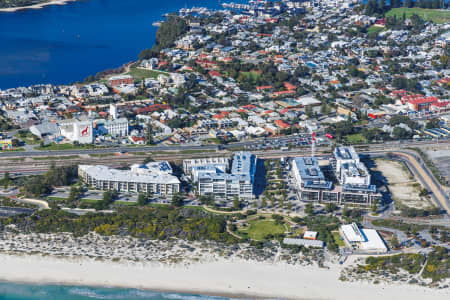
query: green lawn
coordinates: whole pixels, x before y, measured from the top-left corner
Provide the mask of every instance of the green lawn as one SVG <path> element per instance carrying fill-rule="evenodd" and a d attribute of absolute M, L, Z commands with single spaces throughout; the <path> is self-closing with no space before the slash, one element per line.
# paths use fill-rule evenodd
<path fill-rule="evenodd" d="M 384 28 L 375 26 L 372 26 L 367 29 L 367 33 L 369 34 L 377 32 L 381 32 Z"/>
<path fill-rule="evenodd" d="M 345 247 L 345 243 L 344 242 L 340 237 L 340 235 L 338 231 L 335 231 L 331 232 L 336 243 L 339 247 Z"/>
<path fill-rule="evenodd" d="M 160 71 L 153 70 L 149 70 L 136 68 L 131 68 L 129 72 L 126 74 L 133 76 L 134 80 L 139 81 L 140 81 L 146 78 L 156 78 L 159 76 L 157 75 L 163 74 L 167 76 L 169 75 L 169 73 Z"/>
<path fill-rule="evenodd" d="M 137 202 L 120 201 L 115 201 L 114 204 L 116 204 L 128 206 L 136 206 L 137 204 Z"/>
<path fill-rule="evenodd" d="M 407 19 L 408 18 L 415 14 L 426 20 L 432 21 L 436 23 L 444 23 L 450 21 L 450 11 L 434 9 L 412 8 L 407 8 L 401 7 L 403 8 L 394 8 L 387 12 L 386 16 L 395 16 L 400 19 L 403 15 L 404 12 Z"/>
<path fill-rule="evenodd" d="M 81 198 L 83 199 L 80 199 L 80 201 L 88 203 L 95 203 L 99 201 L 103 201 L 102 200 L 98 200 L 85 198 Z"/>
<path fill-rule="evenodd" d="M 255 221 L 250 221 L 248 227 L 243 229 L 238 230 L 244 233 L 247 233 L 250 238 L 254 240 L 264 240 L 267 236 L 271 234 L 273 235 L 282 233 L 286 232 L 285 226 L 280 224 L 276 224 L 274 220 L 253 220 Z"/>
<path fill-rule="evenodd" d="M 54 197 L 50 196 L 46 198 L 49 200 L 60 201 L 64 201 L 68 200 L 68 198 L 56 197 Z"/>
<path fill-rule="evenodd" d="M 367 140 L 362 134 L 356 133 L 358 134 L 354 134 L 345 136 L 345 138 L 348 142 L 355 143 L 366 143 L 367 141 Z"/>
<path fill-rule="evenodd" d="M 252 71 L 248 72 L 242 72 L 240 73 L 242 76 L 246 81 L 255 82 L 258 80 L 261 75 L 258 72 Z"/>

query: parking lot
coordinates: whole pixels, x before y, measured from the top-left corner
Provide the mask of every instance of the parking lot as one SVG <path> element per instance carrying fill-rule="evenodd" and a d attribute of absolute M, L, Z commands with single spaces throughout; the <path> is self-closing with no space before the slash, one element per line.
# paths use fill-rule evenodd
<path fill-rule="evenodd" d="M 312 139 L 311 134 L 294 134 L 290 136 L 286 136 L 275 138 L 266 138 L 262 139 L 260 143 L 256 144 L 250 145 L 245 146 L 246 149 L 251 150 L 264 150 L 279 149 L 287 147 L 287 148 L 298 147 L 303 147 L 308 146 L 312 144 Z M 324 146 L 329 145 L 329 140 L 320 137 L 316 137 L 316 146 Z"/>

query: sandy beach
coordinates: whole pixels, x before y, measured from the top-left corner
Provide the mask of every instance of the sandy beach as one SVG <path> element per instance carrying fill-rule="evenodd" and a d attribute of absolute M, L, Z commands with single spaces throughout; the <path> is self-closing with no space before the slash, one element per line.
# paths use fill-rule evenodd
<path fill-rule="evenodd" d="M 76 0 L 53 0 L 47 2 L 36 4 L 28 6 L 15 7 L 5 8 L 0 8 L 0 12 L 15 12 L 20 10 L 33 9 L 40 9 L 46 6 L 53 5 L 64 5 L 69 2 L 78 1 Z"/>
<path fill-rule="evenodd" d="M 346 299 L 403 299 L 414 300 L 449 299 L 450 295 L 449 289 L 436 290 L 422 287 L 404 284 L 395 284 L 391 285 L 341 282 L 338 280 L 339 272 L 335 267 L 328 269 L 321 269 L 314 267 L 294 266 L 282 263 L 278 264 L 263 263 L 241 260 L 223 260 L 193 264 L 189 266 L 181 265 L 170 266 L 150 263 L 129 263 L 98 261 L 92 259 L 60 258 L 36 255 L 18 255 L 0 254 L 0 280 L 29 283 L 82 285 L 95 286 L 108 286 L 148 289 L 163 291 L 183 292 L 216 295 L 301 299 L 331 299 L 335 300 Z"/>

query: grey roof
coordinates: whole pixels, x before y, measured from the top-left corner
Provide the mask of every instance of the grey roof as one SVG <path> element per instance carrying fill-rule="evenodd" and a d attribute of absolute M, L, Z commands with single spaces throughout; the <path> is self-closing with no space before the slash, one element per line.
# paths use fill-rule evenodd
<path fill-rule="evenodd" d="M 46 122 L 47 123 L 42 123 L 34 126 L 34 127 L 38 132 L 39 130 L 40 135 L 50 135 L 59 134 L 60 131 L 58 126 L 54 123 Z"/>
<path fill-rule="evenodd" d="M 293 245 L 309 247 L 314 247 L 323 248 L 324 244 L 324 242 L 319 240 L 302 239 L 292 238 L 284 238 L 283 243 L 287 245 Z"/>
<path fill-rule="evenodd" d="M 359 157 L 354 148 L 355 147 L 349 146 L 342 146 L 340 147 L 336 147 L 334 152 L 336 159 L 351 160 L 357 160 L 360 158 Z"/>
<path fill-rule="evenodd" d="M 299 174 L 305 187 L 308 188 L 331 189 L 332 185 L 332 182 L 325 179 L 325 177 L 318 164 L 317 158 L 311 157 L 298 157 L 294 159 L 294 163 L 296 164 Z"/>
<path fill-rule="evenodd" d="M 234 182 L 243 181 L 247 181 L 253 183 L 254 177 L 256 170 L 256 156 L 249 152 L 240 151 L 234 154 L 232 166 L 231 173 L 224 173 L 220 172 L 214 173 L 199 173 L 198 178 L 206 180 L 208 179 L 213 180 L 225 180 Z"/>

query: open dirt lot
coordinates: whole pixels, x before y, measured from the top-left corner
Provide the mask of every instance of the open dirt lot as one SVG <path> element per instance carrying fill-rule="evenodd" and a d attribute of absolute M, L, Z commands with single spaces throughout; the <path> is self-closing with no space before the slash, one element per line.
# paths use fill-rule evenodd
<path fill-rule="evenodd" d="M 420 197 L 419 194 L 421 186 L 409 172 L 404 165 L 399 162 L 382 159 L 375 160 L 376 168 L 385 178 L 387 180 L 392 199 L 397 202 L 406 206 L 419 209 L 429 208 L 433 204 L 425 197 Z"/>

